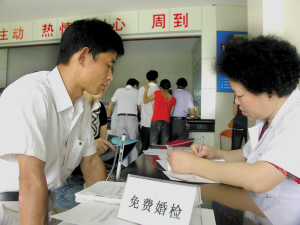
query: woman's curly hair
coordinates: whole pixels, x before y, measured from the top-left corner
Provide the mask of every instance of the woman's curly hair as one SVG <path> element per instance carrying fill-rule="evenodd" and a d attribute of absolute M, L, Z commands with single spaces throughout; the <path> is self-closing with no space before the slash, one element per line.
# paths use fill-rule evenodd
<path fill-rule="evenodd" d="M 229 79 L 242 84 L 246 90 L 254 94 L 268 93 L 270 96 L 276 94 L 280 97 L 289 95 L 297 86 L 300 76 L 300 59 L 295 47 L 288 42 L 278 37 L 272 36 L 259 36 L 249 40 L 243 41 L 236 39 L 228 38 L 225 44 L 225 50 L 217 60 L 215 66 L 217 73 L 227 76 Z"/>

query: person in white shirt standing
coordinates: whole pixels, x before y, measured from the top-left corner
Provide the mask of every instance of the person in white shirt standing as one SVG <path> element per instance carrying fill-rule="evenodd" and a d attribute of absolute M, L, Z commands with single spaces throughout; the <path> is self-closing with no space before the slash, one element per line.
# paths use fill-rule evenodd
<path fill-rule="evenodd" d="M 120 88 L 116 90 L 108 105 L 108 110 L 107 117 L 111 116 L 112 110 L 113 105 L 117 102 L 117 111 L 118 113 L 116 129 L 117 131 L 117 135 L 119 136 L 125 133 L 127 138 L 135 140 L 138 138 L 138 117 L 137 119 L 138 111 L 137 105 L 138 99 L 138 91 L 139 83 L 135 78 L 130 78 L 127 82 L 126 88 Z M 138 157 L 138 153 L 136 147 L 135 147 L 127 159 L 124 159 L 122 163 L 124 166 L 128 166 L 132 162 Z"/>
<path fill-rule="evenodd" d="M 179 78 L 176 83 L 177 87 L 177 89 L 172 90 L 172 94 L 176 99 L 176 104 L 171 119 L 171 140 L 173 141 L 187 139 L 189 134 L 188 128 L 187 119 L 188 110 L 190 110 L 192 115 L 193 115 L 194 120 L 199 118 L 196 114 L 195 107 L 193 103 L 193 99 L 191 93 L 185 90 L 188 85 L 188 84 L 185 78 Z"/>
<path fill-rule="evenodd" d="M 140 137 L 142 145 L 142 149 L 140 150 L 146 150 L 149 148 L 150 144 L 150 129 L 151 121 L 153 113 L 154 105 L 154 100 L 152 100 L 149 105 L 149 103 L 145 104 L 143 103 L 143 99 L 144 91 L 145 91 L 144 87 L 139 88 L 138 103 L 138 108 L 141 113 L 141 117 L 140 126 L 141 126 L 140 131 Z M 155 91 L 160 90 L 158 86 L 157 87 L 158 72 L 154 70 L 150 70 L 146 75 L 147 81 L 149 85 L 149 88 L 147 93 L 147 97 L 151 96 Z"/>
<path fill-rule="evenodd" d="M 61 187 L 75 168 L 80 165 L 87 187 L 106 178 L 106 173 L 104 165 L 96 150 L 91 124 L 90 106 L 83 92 L 87 91 L 94 95 L 104 92 L 112 78 L 112 68 L 118 57 L 124 54 L 122 39 L 113 29 L 111 25 L 96 19 L 77 20 L 67 27 L 61 38 L 57 66 L 51 71 L 42 71 L 26 75 L 22 77 L 7 87 L 0 98 L 0 140 L 1 144 L 0 153 L 0 224 L 4 225 L 25 224 L 48 224 L 48 214 L 53 208 L 54 195 L 47 190 Z"/>

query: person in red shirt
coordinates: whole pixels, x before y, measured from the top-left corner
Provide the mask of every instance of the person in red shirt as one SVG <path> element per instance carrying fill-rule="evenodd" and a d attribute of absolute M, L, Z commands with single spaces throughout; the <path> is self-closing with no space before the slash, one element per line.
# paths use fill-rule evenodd
<path fill-rule="evenodd" d="M 153 115 L 151 120 L 150 133 L 150 146 L 154 146 L 159 144 L 164 145 L 169 142 L 170 134 L 170 118 L 173 113 L 175 104 L 176 104 L 176 99 L 172 96 L 171 85 L 170 80 L 165 79 L 160 82 L 160 90 L 154 92 L 151 96 L 147 97 L 147 93 L 149 85 L 144 86 L 145 90 L 143 98 L 144 105 L 145 104 L 153 100 L 154 100 L 154 108 Z M 159 142 L 160 139 L 160 144 Z"/>

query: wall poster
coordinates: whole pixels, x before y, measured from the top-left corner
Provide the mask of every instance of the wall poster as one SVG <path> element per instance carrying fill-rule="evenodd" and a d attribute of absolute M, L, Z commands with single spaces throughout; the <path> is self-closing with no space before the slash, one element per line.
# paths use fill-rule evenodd
<path fill-rule="evenodd" d="M 227 31 L 217 31 L 217 57 L 219 57 L 221 55 L 222 51 L 225 51 L 226 47 L 224 43 L 226 42 L 228 36 L 233 36 L 233 38 L 243 39 L 247 39 L 248 37 L 248 33 L 246 32 Z M 217 92 L 233 92 L 228 78 L 222 75 L 218 74 L 217 75 Z"/>

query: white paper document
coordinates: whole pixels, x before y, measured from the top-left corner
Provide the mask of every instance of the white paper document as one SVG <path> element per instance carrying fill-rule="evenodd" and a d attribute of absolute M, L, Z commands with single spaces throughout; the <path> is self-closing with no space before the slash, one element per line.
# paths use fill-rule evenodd
<path fill-rule="evenodd" d="M 146 155 L 167 155 L 168 150 L 166 149 L 147 149 L 149 150 L 145 150 L 142 152 Z"/>
<path fill-rule="evenodd" d="M 128 225 L 135 224 L 130 222 L 117 218 L 117 214 L 119 210 L 119 205 L 116 205 L 98 202 L 84 202 L 69 210 L 59 214 L 52 215 L 51 217 L 60 220 L 70 223 L 78 225 Z"/>
<path fill-rule="evenodd" d="M 164 174 L 171 180 L 173 180 L 178 181 L 178 180 L 187 182 L 196 183 L 219 183 L 214 181 L 203 177 L 198 175 L 192 174 L 177 174 L 170 171 L 163 171 Z"/>
<path fill-rule="evenodd" d="M 122 182 L 101 181 L 100 181 L 89 187 L 75 194 L 76 200 L 76 202 L 82 202 L 91 201 L 104 202 L 112 204 L 120 204 L 124 191 L 126 183 Z"/>
<path fill-rule="evenodd" d="M 149 150 L 145 150 L 142 152 L 146 155 L 167 155 L 168 150 L 166 149 L 147 149 Z M 181 151 L 185 151 L 190 152 L 192 151 L 190 147 L 174 147 L 174 150 Z"/>
<path fill-rule="evenodd" d="M 117 213 L 119 209 L 119 205 L 110 205 L 103 203 L 89 202 L 85 202 L 77 206 L 72 209 L 62 213 L 54 215 L 52 217 L 63 221 L 59 225 L 103 225 L 123 225 L 136 224 L 134 223 L 130 222 L 117 218 Z M 215 225 L 215 219 L 214 214 L 212 209 L 194 208 L 192 212 L 191 219 L 189 225 Z M 103 212 L 106 209 L 105 211 L 108 213 Z M 104 215 L 99 215 L 103 213 Z"/>
<path fill-rule="evenodd" d="M 161 159 L 159 160 L 155 160 L 167 171 L 172 171 L 172 169 L 167 159 Z M 223 159 L 214 159 L 211 161 L 225 162 L 225 160 Z"/>

